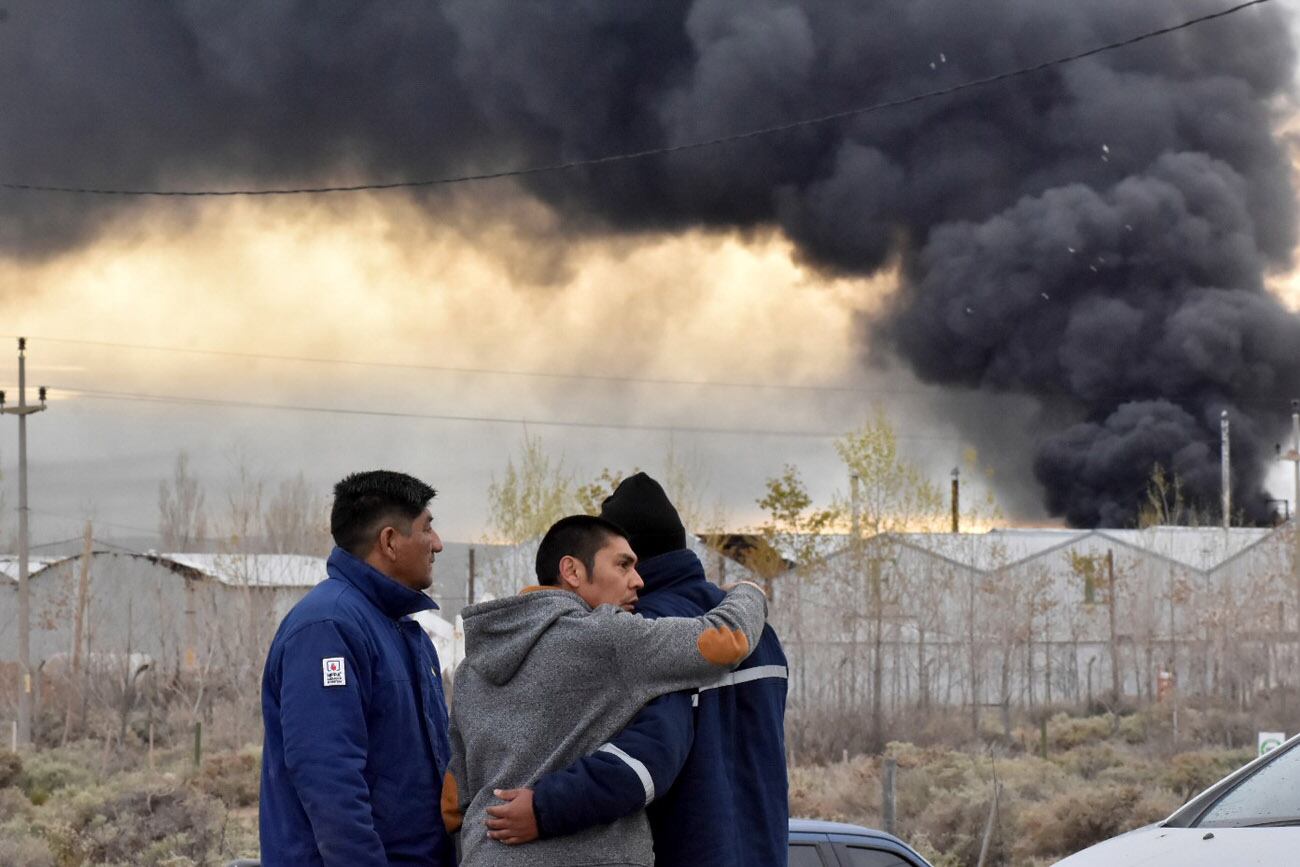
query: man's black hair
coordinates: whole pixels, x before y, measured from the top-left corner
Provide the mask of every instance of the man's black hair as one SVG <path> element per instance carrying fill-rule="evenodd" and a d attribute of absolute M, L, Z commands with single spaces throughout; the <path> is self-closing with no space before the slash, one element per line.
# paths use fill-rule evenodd
<path fill-rule="evenodd" d="M 556 586 L 560 584 L 559 562 L 566 556 L 573 556 L 585 565 L 590 580 L 594 567 L 596 554 L 613 538 L 626 538 L 624 531 L 615 524 L 603 518 L 583 514 L 565 517 L 556 522 L 545 534 L 539 546 L 536 561 L 536 573 L 539 585 Z"/>
<path fill-rule="evenodd" d="M 374 470 L 351 474 L 335 485 L 331 519 L 331 533 L 337 546 L 360 558 L 368 555 L 380 531 L 386 526 L 394 526 L 408 536 L 413 521 L 436 495 L 436 490 L 408 474 L 384 470 Z"/>

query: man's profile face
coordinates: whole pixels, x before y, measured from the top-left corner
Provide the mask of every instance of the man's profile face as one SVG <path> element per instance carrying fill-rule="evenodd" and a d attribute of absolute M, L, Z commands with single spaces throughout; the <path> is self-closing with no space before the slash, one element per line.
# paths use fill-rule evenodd
<path fill-rule="evenodd" d="M 603 604 L 618 605 L 628 612 L 632 611 L 638 599 L 638 591 L 645 585 L 635 568 L 637 559 L 626 539 L 619 536 L 611 536 L 605 545 L 596 553 L 591 572 L 585 581 L 581 581 L 575 591 L 593 608 Z"/>
<path fill-rule="evenodd" d="M 407 587 L 418 590 L 424 590 L 432 586 L 433 566 L 436 554 L 443 550 L 441 539 L 433 529 L 431 513 L 426 509 L 412 521 L 409 535 L 395 534 L 392 541 L 396 557 L 392 567 L 393 571 L 392 577 Z"/>

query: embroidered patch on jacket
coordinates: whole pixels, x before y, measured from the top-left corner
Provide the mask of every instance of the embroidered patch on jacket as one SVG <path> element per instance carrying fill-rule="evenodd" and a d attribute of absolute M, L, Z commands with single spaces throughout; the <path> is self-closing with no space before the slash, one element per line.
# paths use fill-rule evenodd
<path fill-rule="evenodd" d="M 346 680 L 344 658 L 340 657 L 322 659 L 323 673 L 323 685 L 327 687 L 334 686 L 346 686 Z"/>

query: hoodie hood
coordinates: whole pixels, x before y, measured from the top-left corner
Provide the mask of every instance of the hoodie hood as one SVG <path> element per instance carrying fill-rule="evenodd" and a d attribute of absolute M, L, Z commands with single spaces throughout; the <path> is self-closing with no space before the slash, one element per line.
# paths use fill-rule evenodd
<path fill-rule="evenodd" d="M 648 616 L 695 615 L 709 610 L 721 602 L 725 595 L 723 590 L 708 580 L 703 565 L 697 555 L 688 549 L 663 554 L 637 564 L 637 569 L 645 584 L 635 612 Z M 676 607 L 686 601 L 693 609 L 680 610 Z"/>
<path fill-rule="evenodd" d="M 462 611 L 465 640 L 465 662 L 491 683 L 499 686 L 509 682 L 544 633 L 559 619 L 567 615 L 588 613 L 592 610 L 576 593 L 556 588 L 531 588 L 517 596 L 471 605 Z"/>

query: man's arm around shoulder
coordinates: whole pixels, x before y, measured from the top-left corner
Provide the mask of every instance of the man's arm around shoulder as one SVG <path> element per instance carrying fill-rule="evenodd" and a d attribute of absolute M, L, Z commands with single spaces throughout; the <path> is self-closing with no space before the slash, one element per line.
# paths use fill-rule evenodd
<path fill-rule="evenodd" d="M 530 816 L 524 814 L 530 805 L 510 802 L 488 809 L 500 822 L 489 821 L 490 836 L 510 838 L 526 837 L 519 842 L 572 834 L 590 827 L 609 823 L 642 809 L 669 788 L 684 765 L 694 740 L 694 716 L 691 691 L 663 695 L 645 706 L 625 729 L 608 743 L 565 768 L 542 776 L 533 789 Z"/>

